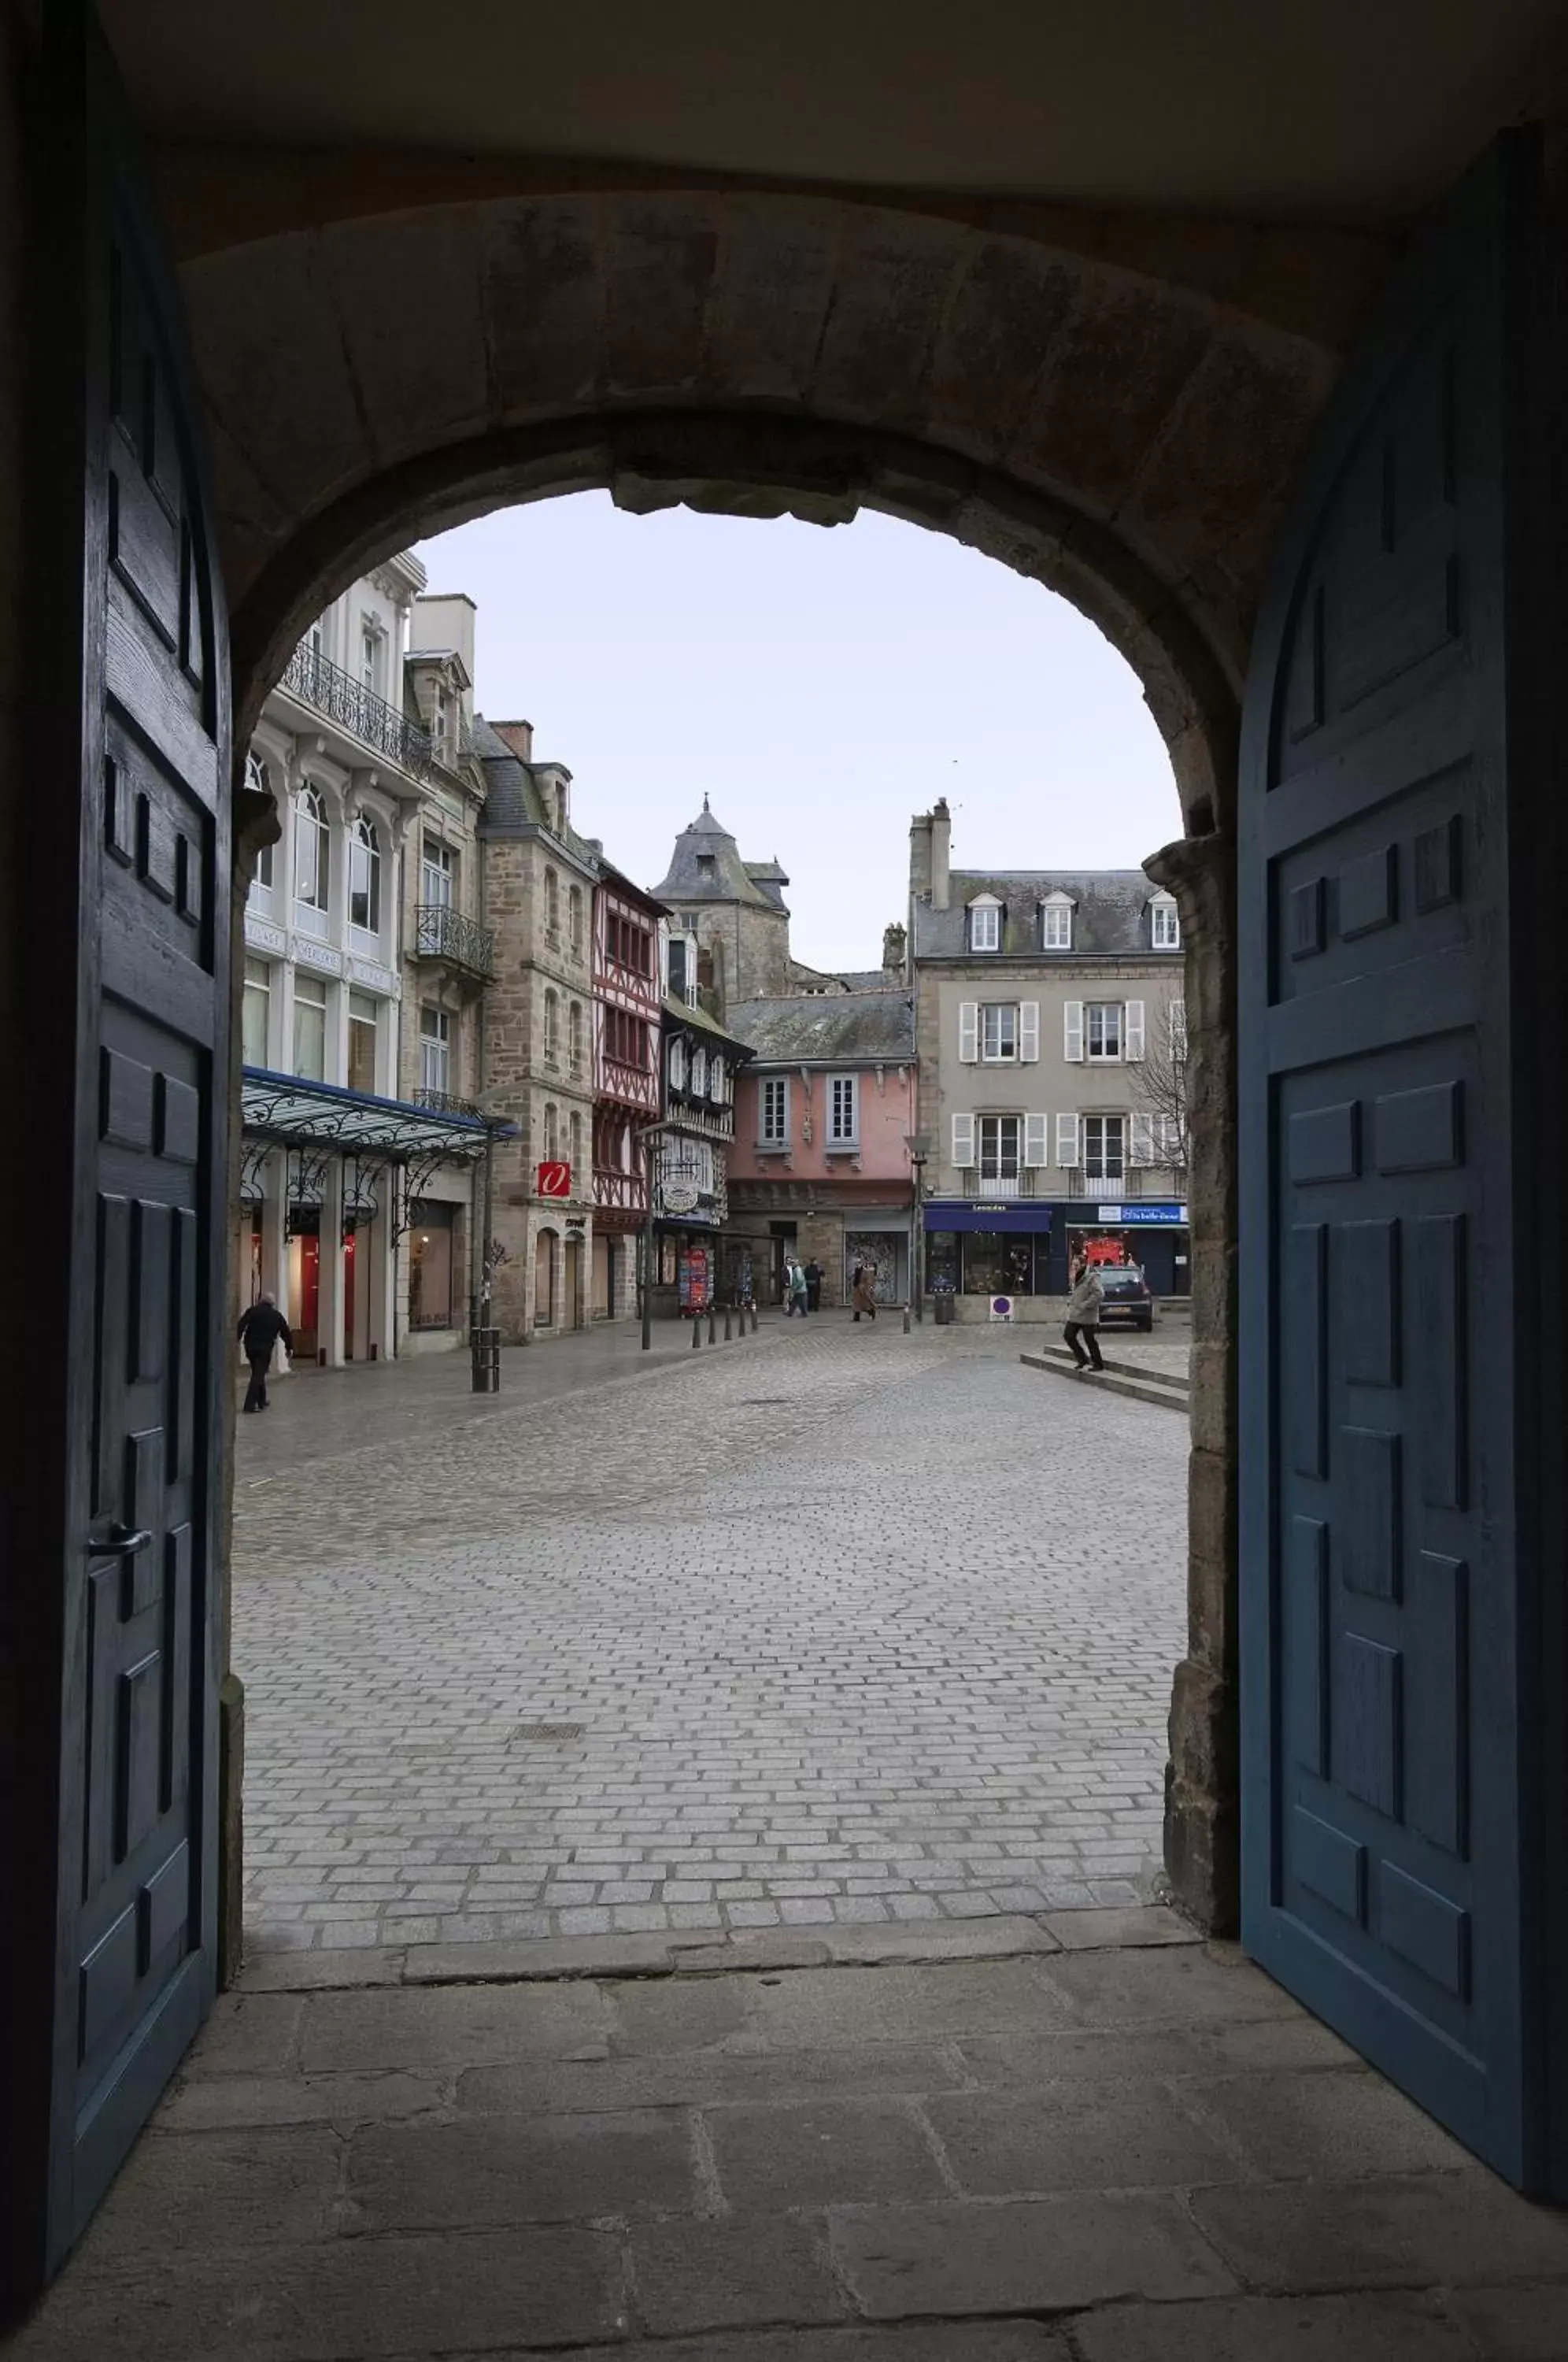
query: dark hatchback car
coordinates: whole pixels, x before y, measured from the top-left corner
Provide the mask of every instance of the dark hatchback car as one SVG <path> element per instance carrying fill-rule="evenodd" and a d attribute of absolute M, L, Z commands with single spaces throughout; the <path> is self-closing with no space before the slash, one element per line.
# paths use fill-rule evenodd
<path fill-rule="evenodd" d="M 1152 1331 L 1154 1314 L 1154 1297 L 1141 1271 L 1132 1266 L 1103 1265 L 1099 1269 L 1104 1293 L 1099 1319 L 1102 1326 L 1116 1324 Z"/>

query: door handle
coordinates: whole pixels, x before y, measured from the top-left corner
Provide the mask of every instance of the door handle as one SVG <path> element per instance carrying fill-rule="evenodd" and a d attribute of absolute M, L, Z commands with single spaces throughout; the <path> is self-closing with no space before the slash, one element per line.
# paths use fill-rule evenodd
<path fill-rule="evenodd" d="M 89 1556 L 101 1558 L 113 1556 L 127 1558 L 137 1555 L 153 1540 L 152 1529 L 134 1529 L 117 1522 L 112 1528 L 109 1537 L 103 1540 L 88 1540 L 87 1549 Z"/>

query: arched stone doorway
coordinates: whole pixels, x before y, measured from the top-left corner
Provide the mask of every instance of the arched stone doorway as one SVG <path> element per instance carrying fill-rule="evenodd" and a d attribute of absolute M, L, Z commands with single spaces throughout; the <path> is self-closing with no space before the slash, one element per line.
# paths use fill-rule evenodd
<path fill-rule="evenodd" d="M 403 543 L 501 505 L 598 487 L 637 513 L 669 506 L 838 524 L 866 506 L 955 536 L 1073 600 L 1132 663 L 1170 751 L 1187 833 L 1152 866 L 1182 902 L 1195 1043 L 1194 1336 L 1188 1656 L 1176 1671 L 1165 1854 L 1180 1895 L 1211 1926 L 1231 1927 L 1236 1912 L 1233 811 L 1238 695 L 1262 567 L 1299 449 L 1336 369 L 1335 336 L 1272 291 L 1252 316 L 1197 286 L 1040 242 L 878 206 L 691 192 L 494 199 L 342 221 L 218 249 L 209 227 L 184 271 L 196 353 L 213 415 L 233 624 L 237 745 L 307 619 L 364 566 Z M 406 291 L 435 277 L 454 292 L 439 333 Z M 267 811 L 241 812 L 262 833 Z"/>

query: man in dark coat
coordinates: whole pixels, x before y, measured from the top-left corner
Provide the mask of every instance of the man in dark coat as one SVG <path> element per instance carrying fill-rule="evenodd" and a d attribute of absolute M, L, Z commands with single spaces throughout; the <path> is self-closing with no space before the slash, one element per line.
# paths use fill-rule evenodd
<path fill-rule="evenodd" d="M 274 1350 L 280 1337 L 287 1352 L 293 1353 L 293 1339 L 289 1326 L 270 1295 L 264 1294 L 241 1315 L 237 1330 L 238 1340 L 249 1363 L 250 1379 L 243 1407 L 245 1412 L 261 1411 L 268 1407 L 266 1377 Z"/>
<path fill-rule="evenodd" d="M 814 1258 L 805 1267 L 805 1277 L 807 1285 L 808 1310 L 813 1313 L 820 1309 L 823 1272 Z"/>

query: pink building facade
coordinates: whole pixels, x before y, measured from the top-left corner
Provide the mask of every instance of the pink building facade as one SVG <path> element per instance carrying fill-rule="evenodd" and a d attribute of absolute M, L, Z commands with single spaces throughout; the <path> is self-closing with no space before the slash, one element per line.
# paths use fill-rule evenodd
<path fill-rule="evenodd" d="M 790 1254 L 821 1269 L 823 1308 L 846 1303 L 855 1264 L 874 1266 L 878 1302 L 891 1306 L 911 1300 L 914 1180 L 909 1142 L 917 1131 L 917 1074 L 912 1003 L 906 989 L 825 992 L 744 1003 L 731 1011 L 731 1024 L 756 1054 L 737 1082 L 735 1136 L 730 1158 L 729 1238 L 745 1243 L 760 1300 L 779 1300 L 783 1264 Z"/>

